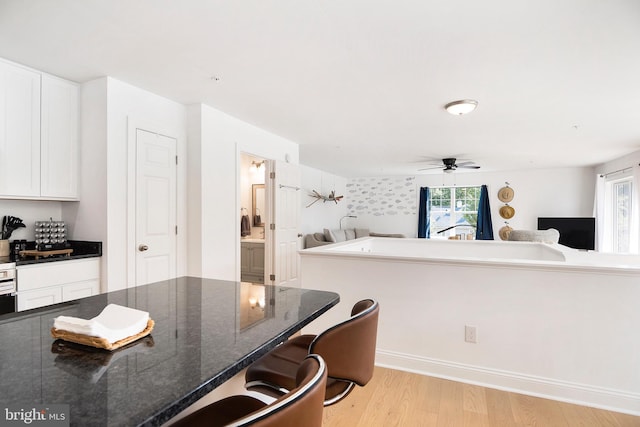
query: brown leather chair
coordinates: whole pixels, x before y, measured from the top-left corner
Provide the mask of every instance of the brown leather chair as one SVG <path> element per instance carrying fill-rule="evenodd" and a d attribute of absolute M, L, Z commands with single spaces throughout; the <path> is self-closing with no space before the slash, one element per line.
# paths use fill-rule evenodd
<path fill-rule="evenodd" d="M 326 364 L 320 356 L 314 354 L 307 356 L 297 371 L 296 382 L 297 386 L 290 392 L 268 405 L 261 401 L 252 397 L 243 395 L 229 397 L 213 403 L 183 418 L 172 425 L 172 427 L 220 427 L 224 426 L 233 427 L 247 426 L 264 427 L 297 427 L 302 426 L 321 427 L 323 419 L 323 399 L 326 386 L 327 374 Z"/>
<path fill-rule="evenodd" d="M 326 362 L 329 376 L 325 396 L 325 406 L 336 403 L 350 393 L 356 384 L 360 386 L 366 385 L 373 375 L 379 310 L 379 305 L 375 300 L 368 299 L 357 302 L 352 309 L 351 318 L 317 335 L 302 335 L 291 339 L 274 349 L 248 367 L 245 377 L 247 390 L 256 391 L 273 396 L 279 396 L 295 387 L 295 377 L 297 368 L 302 360 L 309 354 L 320 354 Z"/>

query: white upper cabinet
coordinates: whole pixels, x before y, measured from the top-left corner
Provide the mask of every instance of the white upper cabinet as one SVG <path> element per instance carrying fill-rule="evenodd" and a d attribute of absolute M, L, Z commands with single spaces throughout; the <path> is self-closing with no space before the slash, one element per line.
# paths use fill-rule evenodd
<path fill-rule="evenodd" d="M 41 74 L 34 71 L 0 61 L 0 195 L 4 196 L 27 197 L 40 197 L 40 82 Z"/>
<path fill-rule="evenodd" d="M 46 198 L 59 199 L 77 199 L 78 195 L 78 100 L 79 92 L 77 84 L 43 74 L 42 79 L 41 118 L 41 196 Z"/>
<path fill-rule="evenodd" d="M 6 61 L 0 60 L 0 198 L 15 199 L 78 200 L 78 146 L 79 88 L 76 84 Z"/>

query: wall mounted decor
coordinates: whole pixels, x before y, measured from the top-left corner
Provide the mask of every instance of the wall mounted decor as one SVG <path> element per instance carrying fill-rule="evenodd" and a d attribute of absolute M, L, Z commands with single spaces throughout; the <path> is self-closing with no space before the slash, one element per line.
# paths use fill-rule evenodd
<path fill-rule="evenodd" d="M 510 233 L 513 229 L 507 224 L 509 223 L 505 221 L 505 226 L 501 227 L 498 233 L 501 240 L 506 241 L 507 241 Z"/>
<path fill-rule="evenodd" d="M 508 203 L 512 201 L 514 196 L 514 191 L 511 187 L 510 188 L 506 182 L 507 186 L 501 188 L 498 192 L 498 199 L 504 203 Z"/>
<path fill-rule="evenodd" d="M 335 202 L 336 204 L 345 196 L 335 196 L 335 190 L 331 191 L 327 196 L 322 195 L 315 190 L 312 190 L 312 193 L 308 196 L 315 198 L 313 202 L 306 206 L 307 208 L 311 206 L 320 200 L 324 202 L 331 201 Z"/>
<path fill-rule="evenodd" d="M 498 192 L 498 199 L 502 202 L 506 204 L 500 208 L 499 211 L 500 216 L 505 219 L 511 219 L 515 214 L 515 209 L 507 203 L 512 201 L 514 196 L 514 190 L 510 187 L 508 182 L 505 182 L 505 187 L 502 187 Z M 502 233 L 499 233 L 501 237 L 502 239 Z"/>
<path fill-rule="evenodd" d="M 378 178 L 374 177 L 370 178 L 366 177 L 354 179 L 347 184 L 348 208 L 349 214 L 356 215 L 388 216 L 399 215 L 417 215 L 417 204 L 416 183 L 414 175 L 409 177 L 382 177 Z"/>

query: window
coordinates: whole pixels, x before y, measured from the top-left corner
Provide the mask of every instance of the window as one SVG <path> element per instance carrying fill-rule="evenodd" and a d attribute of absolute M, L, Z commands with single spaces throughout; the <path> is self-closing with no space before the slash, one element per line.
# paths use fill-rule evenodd
<path fill-rule="evenodd" d="M 610 215 L 609 228 L 612 238 L 611 243 L 613 252 L 622 253 L 630 253 L 631 223 L 631 214 L 632 182 L 630 177 L 609 182 L 610 204 L 609 202 Z"/>
<path fill-rule="evenodd" d="M 457 234 L 462 234 L 475 233 L 475 229 L 477 224 L 477 215 L 481 190 L 480 186 L 472 187 L 447 187 L 431 188 L 430 199 L 430 234 L 432 238 L 453 236 Z M 439 234 L 437 233 L 451 227 L 456 227 Z"/>

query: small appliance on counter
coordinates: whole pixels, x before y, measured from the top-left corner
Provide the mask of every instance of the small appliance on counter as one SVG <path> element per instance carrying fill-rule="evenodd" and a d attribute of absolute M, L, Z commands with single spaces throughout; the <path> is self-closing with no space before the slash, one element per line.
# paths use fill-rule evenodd
<path fill-rule="evenodd" d="M 69 249 L 70 245 L 67 243 L 66 234 L 66 226 L 64 221 L 54 221 L 51 219 L 48 221 L 35 221 L 35 241 L 36 245 L 35 249 L 38 251 L 48 251 Z"/>

